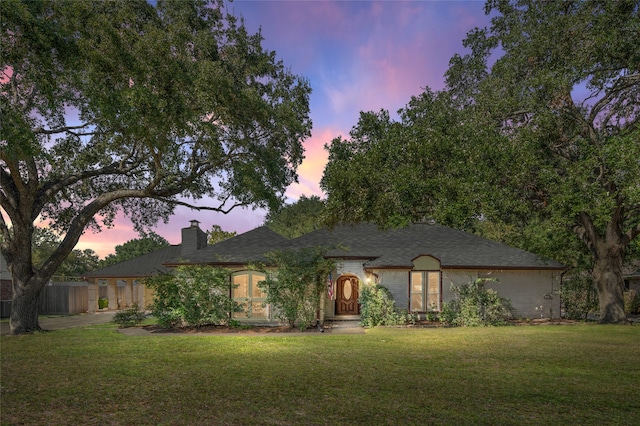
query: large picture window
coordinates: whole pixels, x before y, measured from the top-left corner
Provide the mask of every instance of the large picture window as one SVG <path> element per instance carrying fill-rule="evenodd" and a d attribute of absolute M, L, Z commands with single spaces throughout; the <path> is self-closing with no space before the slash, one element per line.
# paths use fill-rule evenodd
<path fill-rule="evenodd" d="M 234 313 L 234 318 L 250 318 L 265 319 L 269 318 L 268 309 L 264 304 L 266 297 L 266 293 L 262 292 L 257 285 L 259 282 L 265 280 L 265 275 L 261 273 L 250 271 L 244 271 L 232 275 L 232 285 L 233 283 L 232 294 L 233 300 L 242 306 L 243 311 Z"/>
<path fill-rule="evenodd" d="M 411 271 L 410 296 L 410 312 L 417 312 L 440 311 L 440 271 Z"/>

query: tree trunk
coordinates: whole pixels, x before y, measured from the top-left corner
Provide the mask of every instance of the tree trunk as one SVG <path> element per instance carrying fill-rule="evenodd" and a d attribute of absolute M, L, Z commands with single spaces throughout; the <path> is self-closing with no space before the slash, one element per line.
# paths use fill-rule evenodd
<path fill-rule="evenodd" d="M 36 283 L 27 283 L 14 276 L 12 305 L 10 319 L 10 332 L 13 334 L 22 334 L 29 333 L 41 330 L 38 320 L 39 296 L 43 286 L 39 285 L 33 285 Z"/>
<path fill-rule="evenodd" d="M 608 253 L 604 257 L 596 259 L 593 270 L 593 280 L 596 287 L 599 299 L 600 315 L 599 323 L 626 323 L 627 319 L 624 310 L 624 284 L 622 272 L 622 258 Z"/>
<path fill-rule="evenodd" d="M 591 251 L 594 261 L 592 273 L 593 282 L 598 293 L 600 312 L 599 323 L 628 323 L 624 309 L 624 283 L 622 271 L 625 251 L 633 235 L 623 232 L 624 209 L 620 207 L 614 210 L 604 234 L 599 234 L 590 216 L 585 211 L 580 214 L 581 227 L 574 228 L 577 234 Z"/>

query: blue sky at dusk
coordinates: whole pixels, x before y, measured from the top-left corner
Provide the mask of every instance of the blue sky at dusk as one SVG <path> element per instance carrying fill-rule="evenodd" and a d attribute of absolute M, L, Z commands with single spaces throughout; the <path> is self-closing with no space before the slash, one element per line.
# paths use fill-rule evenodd
<path fill-rule="evenodd" d="M 392 114 L 407 104 L 411 96 L 420 94 L 426 86 L 437 90 L 443 88 L 443 75 L 453 54 L 465 52 L 461 42 L 471 28 L 488 26 L 490 18 L 484 15 L 484 3 L 479 1 L 267 1 L 237 0 L 226 6 L 235 16 L 243 16 L 249 32 L 254 33 L 261 29 L 264 49 L 275 51 L 278 58 L 294 73 L 308 78 L 313 91 L 310 98 L 311 118 L 313 122 L 312 137 L 304 142 L 306 158 L 298 170 L 299 183 L 291 186 L 286 194 L 291 203 L 303 194 L 324 196 L 318 185 L 328 156 L 323 146 L 339 135 L 345 136 L 357 121 L 361 111 L 389 110 Z M 188 225 L 191 219 L 200 220 L 203 231 L 218 223 L 226 231 L 245 232 L 263 224 L 265 211 L 239 208 L 226 215 L 179 208 L 168 224 L 160 223 L 155 231 L 174 244 L 180 243 L 180 229 Z M 129 220 L 121 214 L 113 227 L 95 235 L 89 231 L 79 240 L 78 249 L 92 248 L 102 257 L 113 252 L 113 248 L 137 236 Z"/>

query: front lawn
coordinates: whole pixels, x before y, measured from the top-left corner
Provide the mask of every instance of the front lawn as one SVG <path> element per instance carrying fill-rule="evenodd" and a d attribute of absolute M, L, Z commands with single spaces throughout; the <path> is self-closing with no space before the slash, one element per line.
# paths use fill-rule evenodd
<path fill-rule="evenodd" d="M 640 370 L 639 365 L 640 326 L 602 326 L 598 325 L 509 327 L 464 329 L 372 329 L 361 335 L 312 334 L 306 335 L 178 335 L 124 336 L 111 325 L 36 334 L 31 336 L 3 336 L 1 343 L 1 424 L 165 425 L 222 424 L 236 425 L 449 424 L 594 424 L 638 424 Z"/>

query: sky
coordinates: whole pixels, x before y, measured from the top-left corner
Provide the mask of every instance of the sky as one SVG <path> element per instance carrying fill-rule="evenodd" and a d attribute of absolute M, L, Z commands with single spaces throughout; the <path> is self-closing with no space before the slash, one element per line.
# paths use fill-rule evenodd
<path fill-rule="evenodd" d="M 310 115 L 313 122 L 312 136 L 304 141 L 305 159 L 298 169 L 299 182 L 291 185 L 286 191 L 287 203 L 293 203 L 302 195 L 324 197 L 319 185 L 328 156 L 323 146 L 338 136 L 347 137 L 362 111 L 388 110 L 392 115 L 407 104 L 411 97 L 421 94 L 426 86 L 437 91 L 444 87 L 444 76 L 450 58 L 456 53 L 466 53 L 461 42 L 472 28 L 488 26 L 490 18 L 484 15 L 484 3 L 480 1 L 306 1 L 299 0 L 277 1 L 236 0 L 226 6 L 234 15 L 243 17 L 250 33 L 262 32 L 264 49 L 276 52 L 276 56 L 294 73 L 308 79 L 312 88 L 310 99 Z M 167 224 L 160 222 L 154 231 L 173 244 L 180 244 L 181 228 L 189 226 L 190 220 L 199 220 L 202 230 L 209 230 L 215 224 L 227 231 L 246 232 L 263 224 L 266 212 L 262 210 L 235 209 L 227 215 L 179 207 Z M 75 248 L 92 249 L 102 258 L 114 251 L 114 247 L 138 236 L 128 218 L 120 214 L 112 227 L 97 234 L 87 231 Z"/>

